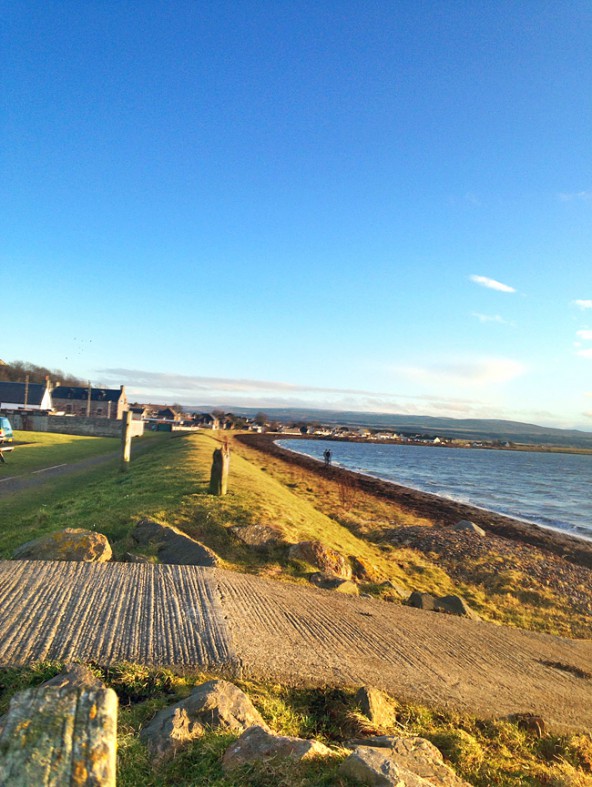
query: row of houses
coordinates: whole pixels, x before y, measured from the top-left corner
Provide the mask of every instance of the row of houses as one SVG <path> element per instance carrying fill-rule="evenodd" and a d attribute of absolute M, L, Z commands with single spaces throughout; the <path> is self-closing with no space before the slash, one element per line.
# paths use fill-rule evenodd
<path fill-rule="evenodd" d="M 172 408 L 159 405 L 130 405 L 127 398 L 125 386 L 115 389 L 87 386 L 71 386 L 53 385 L 47 379 L 44 383 L 25 383 L 0 381 L 0 412 L 7 413 L 19 412 L 46 413 L 60 415 L 121 420 L 126 411 L 131 410 L 135 420 L 183 424 L 204 428 L 216 429 L 221 426 L 219 418 L 207 413 L 194 413 L 190 416 L 178 412 Z"/>
<path fill-rule="evenodd" d="M 118 389 L 53 385 L 47 379 L 45 383 L 24 383 L 0 381 L 0 412 L 48 412 L 58 415 L 69 415 L 121 419 L 128 408 L 127 394 L 123 385 Z"/>

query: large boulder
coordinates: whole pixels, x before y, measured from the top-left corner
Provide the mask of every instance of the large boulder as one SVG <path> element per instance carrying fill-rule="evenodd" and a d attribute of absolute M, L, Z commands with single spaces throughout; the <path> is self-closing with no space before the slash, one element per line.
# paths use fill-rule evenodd
<path fill-rule="evenodd" d="M 90 689 L 97 690 L 106 688 L 105 684 L 100 678 L 96 677 L 88 666 L 84 664 L 74 663 L 65 664 L 64 670 L 57 675 L 41 684 L 41 687 L 47 687 L 81 689 Z"/>
<path fill-rule="evenodd" d="M 388 727 L 392 725 L 395 720 L 395 705 L 392 699 L 385 693 L 373 687 L 363 686 L 358 691 L 355 698 L 356 702 L 359 706 L 362 713 L 377 727 Z"/>
<path fill-rule="evenodd" d="M 344 579 L 351 579 L 352 575 L 352 570 L 348 560 L 341 554 L 317 540 L 298 542 L 292 545 L 289 550 L 289 558 L 295 560 L 303 561 L 318 568 L 322 573 L 331 575 Z"/>
<path fill-rule="evenodd" d="M 354 577 L 358 580 L 362 582 L 374 583 L 378 584 L 384 581 L 385 577 L 384 573 L 368 560 L 362 557 L 353 556 L 350 558 Z"/>
<path fill-rule="evenodd" d="M 138 522 L 132 534 L 132 539 L 139 545 L 151 545 L 156 547 L 159 560 L 164 564 L 187 565 L 193 565 L 209 567 L 215 567 L 220 563 L 219 558 L 211 549 L 171 526 L 164 525 L 147 519 Z"/>
<path fill-rule="evenodd" d="M 106 562 L 112 559 L 112 551 L 108 539 L 102 534 L 83 529 L 73 528 L 67 528 L 25 543 L 14 551 L 12 558 L 23 560 L 47 560 L 93 562 Z"/>
<path fill-rule="evenodd" d="M 462 597 L 455 595 L 450 595 L 437 598 L 435 602 L 435 611 L 467 617 L 476 620 L 480 620 L 479 615 L 473 611 Z"/>
<path fill-rule="evenodd" d="M 250 728 L 245 732 L 226 750 L 222 762 L 223 769 L 227 772 L 253 762 L 266 762 L 278 759 L 287 759 L 298 762 L 316 757 L 322 757 L 331 755 L 331 750 L 323 744 L 315 740 L 306 740 L 295 737 L 275 735 L 261 726 L 255 726 Z"/>
<path fill-rule="evenodd" d="M 430 594 L 417 591 L 413 591 L 405 603 L 406 605 L 421 609 L 466 617 L 475 620 L 480 620 L 479 615 L 473 611 L 462 597 L 455 595 L 449 595 L 441 597 L 435 597 Z"/>
<path fill-rule="evenodd" d="M 409 596 L 405 603 L 409 606 L 420 609 L 435 611 L 435 607 L 436 601 L 435 597 L 428 593 L 417 591 L 413 591 Z"/>
<path fill-rule="evenodd" d="M 140 738 L 155 756 L 160 757 L 171 753 L 184 744 L 202 736 L 207 728 L 239 733 L 256 724 L 266 729 L 266 724 L 247 696 L 235 685 L 224 680 L 211 680 L 199 686 L 185 699 L 160 711 L 140 733 Z"/>
<path fill-rule="evenodd" d="M 470 787 L 444 764 L 440 751 L 428 741 L 419 737 L 399 738 L 391 738 L 391 745 L 389 749 L 370 746 L 360 746 L 341 764 L 341 772 L 358 783 L 380 787 L 446 787 Z"/>
<path fill-rule="evenodd" d="M 265 551 L 281 545 L 285 543 L 284 534 L 279 528 L 267 525 L 259 524 L 252 524 L 248 525 L 237 525 L 230 528 L 230 530 L 235 537 L 245 545 L 261 551 Z"/>
<path fill-rule="evenodd" d="M 355 582 L 330 575 L 316 572 L 310 575 L 309 580 L 314 585 L 323 589 L 332 590 L 339 593 L 350 595 L 359 595 L 359 589 Z"/>
<path fill-rule="evenodd" d="M 480 536 L 485 536 L 487 532 L 474 523 L 468 520 L 462 520 L 451 526 L 451 530 L 455 531 L 473 533 Z"/>

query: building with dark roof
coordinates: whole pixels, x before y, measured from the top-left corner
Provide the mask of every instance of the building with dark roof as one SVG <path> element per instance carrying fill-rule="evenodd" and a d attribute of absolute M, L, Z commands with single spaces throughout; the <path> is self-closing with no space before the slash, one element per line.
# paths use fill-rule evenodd
<path fill-rule="evenodd" d="M 48 411 L 52 409 L 52 400 L 49 383 L 28 383 L 0 381 L 0 410 L 6 411 L 25 410 Z"/>
<path fill-rule="evenodd" d="M 57 386 L 51 393 L 54 411 L 70 415 L 108 418 L 113 419 L 121 419 L 128 408 L 128 403 L 124 385 L 117 389 L 69 386 Z"/>

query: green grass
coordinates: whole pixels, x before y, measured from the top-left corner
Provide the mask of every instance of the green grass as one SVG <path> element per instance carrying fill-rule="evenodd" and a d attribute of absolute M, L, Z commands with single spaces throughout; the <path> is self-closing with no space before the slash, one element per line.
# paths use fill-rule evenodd
<path fill-rule="evenodd" d="M 354 688 L 296 688 L 251 681 L 234 681 L 250 698 L 275 733 L 319 740 L 334 750 L 331 758 L 299 766 L 277 763 L 246 767 L 226 777 L 221 769 L 221 757 L 236 735 L 212 731 L 178 751 L 175 756 L 155 761 L 140 741 L 138 732 L 162 708 L 188 695 L 193 687 L 216 676 L 196 671 L 179 675 L 169 670 L 130 664 L 115 664 L 108 667 L 93 666 L 94 673 L 118 693 L 120 704 L 118 727 L 118 765 L 117 782 L 120 787 L 165 787 L 196 787 L 202 785 L 226 787 L 349 787 L 351 783 L 339 776 L 338 767 L 348 752 L 342 745 L 351 737 L 376 734 L 417 735 L 428 739 L 440 749 L 447 763 L 468 783 L 477 787 L 588 787 L 592 784 L 592 737 L 588 734 L 559 736 L 551 733 L 539 737 L 504 719 L 487 719 L 395 701 L 392 723 L 384 728 L 376 728 L 358 711 Z M 46 662 L 19 669 L 0 669 L 0 714 L 7 710 L 10 697 L 17 691 L 37 685 L 58 673 L 63 666 L 59 663 Z"/>
<path fill-rule="evenodd" d="M 116 555 L 126 550 L 129 534 L 137 519 L 146 516 L 162 516 L 179 506 L 183 496 L 195 490 L 196 482 L 191 466 L 183 460 L 185 440 L 164 433 L 139 444 L 134 441 L 129 472 L 120 473 L 118 457 L 97 468 L 64 478 L 57 477 L 42 486 L 0 498 L 0 520 L 3 524 L 0 534 L 0 557 L 8 557 L 17 546 L 36 537 L 67 527 L 92 529 L 105 534 L 114 546 Z"/>
<path fill-rule="evenodd" d="M 39 432 L 14 431 L 14 451 L 6 455 L 6 464 L 0 464 L 0 478 L 24 475 L 40 469 L 54 466 L 60 464 L 71 464 L 96 455 L 117 451 L 120 444 L 117 438 L 89 437 Z"/>

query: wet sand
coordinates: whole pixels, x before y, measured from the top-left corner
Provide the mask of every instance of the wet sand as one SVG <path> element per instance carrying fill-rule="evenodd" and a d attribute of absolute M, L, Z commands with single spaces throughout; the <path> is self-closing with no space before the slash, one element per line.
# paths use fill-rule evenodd
<path fill-rule="evenodd" d="M 592 568 L 592 542 L 567 534 L 545 528 L 482 509 L 347 470 L 336 467 L 325 468 L 322 463 L 309 457 L 286 450 L 274 442 L 279 439 L 287 439 L 278 435 L 262 434 L 242 434 L 235 438 L 246 445 L 323 477 L 328 477 L 338 483 L 345 483 L 384 500 L 391 501 L 409 512 L 432 521 L 436 525 L 451 525 L 462 519 L 470 520 L 489 532 L 506 539 L 533 545 L 578 565 Z M 308 439 L 290 435 L 289 439 Z"/>

